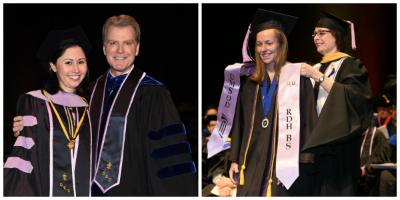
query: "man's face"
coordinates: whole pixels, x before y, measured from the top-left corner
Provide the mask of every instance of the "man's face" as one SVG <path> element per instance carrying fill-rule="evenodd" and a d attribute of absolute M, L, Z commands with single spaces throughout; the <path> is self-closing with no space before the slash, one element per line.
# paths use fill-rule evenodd
<path fill-rule="evenodd" d="M 103 51 L 108 63 L 109 63 L 111 72 L 114 76 L 118 76 L 128 71 L 134 62 L 135 58 L 139 52 L 139 48 L 140 44 L 136 44 L 136 37 L 134 28 L 132 26 L 122 27 L 122 28 L 111 25 L 108 29 L 106 34 L 105 43 L 103 47 Z"/>
<path fill-rule="evenodd" d="M 380 117 L 384 119 L 388 117 L 391 113 L 391 108 L 389 107 L 377 107 L 377 110 Z"/>
<path fill-rule="evenodd" d="M 207 125 L 207 127 L 210 132 L 211 133 L 212 133 L 214 129 L 217 122 L 216 120 L 214 121 L 210 121 L 209 125 Z"/>

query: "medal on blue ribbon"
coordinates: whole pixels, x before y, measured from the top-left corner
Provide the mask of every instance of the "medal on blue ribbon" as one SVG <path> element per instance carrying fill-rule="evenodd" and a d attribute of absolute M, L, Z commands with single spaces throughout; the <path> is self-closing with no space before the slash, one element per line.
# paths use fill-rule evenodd
<path fill-rule="evenodd" d="M 262 127 L 265 128 L 269 125 L 269 122 L 267 118 L 267 115 L 269 111 L 272 97 L 276 87 L 277 80 L 275 76 L 274 77 L 267 95 L 267 77 L 265 77 L 263 86 L 262 84 L 261 86 L 262 96 L 263 106 L 264 110 L 265 118 L 262 122 Z M 268 75 L 267 73 L 266 75 Z"/>

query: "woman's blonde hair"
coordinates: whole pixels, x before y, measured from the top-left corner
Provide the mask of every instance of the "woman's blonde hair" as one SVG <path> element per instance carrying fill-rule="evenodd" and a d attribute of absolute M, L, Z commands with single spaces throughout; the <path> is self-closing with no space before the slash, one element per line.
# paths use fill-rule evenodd
<path fill-rule="evenodd" d="M 282 66 L 285 64 L 287 56 L 288 50 L 288 46 L 287 39 L 284 33 L 281 31 L 277 29 L 273 29 L 276 37 L 278 39 L 279 47 L 279 52 L 274 61 L 274 67 L 275 75 L 277 79 L 277 80 L 279 84 L 279 77 Z M 250 78 L 250 80 L 254 81 L 260 84 L 263 84 L 267 71 L 266 70 L 266 65 L 260 56 L 260 55 L 257 50 L 257 46 L 256 44 L 255 50 L 256 64 L 256 68 L 255 72 Z"/>

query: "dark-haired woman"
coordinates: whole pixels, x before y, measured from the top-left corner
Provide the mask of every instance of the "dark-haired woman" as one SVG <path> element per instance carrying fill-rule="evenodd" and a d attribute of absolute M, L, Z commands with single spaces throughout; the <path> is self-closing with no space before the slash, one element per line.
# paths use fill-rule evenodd
<path fill-rule="evenodd" d="M 304 63 L 302 67 L 301 75 L 311 78 L 314 86 L 314 93 L 319 118 L 317 123 L 302 151 L 316 155 L 316 161 L 318 168 L 318 172 L 315 177 L 317 181 L 313 187 L 315 189 L 315 195 L 332 196 L 352 196 L 356 195 L 360 170 L 360 145 L 362 141 L 361 135 L 365 132 L 372 118 L 372 95 L 368 72 L 360 60 L 343 53 L 346 47 L 344 38 L 351 23 L 340 19 L 330 14 L 323 11 L 326 16 L 318 21 L 312 36 L 318 52 L 323 55 L 322 61 L 312 67 Z M 351 44 L 355 50 L 354 31 L 352 27 L 353 44 Z"/>
<path fill-rule="evenodd" d="M 4 196 L 90 196 L 91 164 L 91 135 L 90 118 L 87 109 L 87 102 L 82 96 L 86 96 L 85 90 L 88 79 L 88 72 L 86 54 L 90 51 L 91 46 L 81 27 L 77 27 L 63 31 L 51 31 L 40 48 L 37 55 L 46 71 L 50 71 L 49 78 L 42 90 L 32 91 L 20 96 L 17 106 L 17 115 L 23 116 L 24 126 L 4 167 Z"/>

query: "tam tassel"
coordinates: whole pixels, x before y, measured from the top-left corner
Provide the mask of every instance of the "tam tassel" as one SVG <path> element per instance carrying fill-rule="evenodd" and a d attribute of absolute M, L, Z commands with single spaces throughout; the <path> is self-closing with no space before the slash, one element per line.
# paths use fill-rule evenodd
<path fill-rule="evenodd" d="M 350 24 L 351 26 L 351 31 L 352 45 L 352 49 L 355 50 L 356 50 L 355 35 L 354 28 L 354 24 L 352 22 L 344 20 L 346 22 Z"/>
<path fill-rule="evenodd" d="M 249 50 L 248 44 L 249 36 L 250 32 L 251 24 L 250 24 L 243 43 L 242 49 L 243 63 L 252 61 L 254 60 L 251 56 L 251 54 Z"/>

